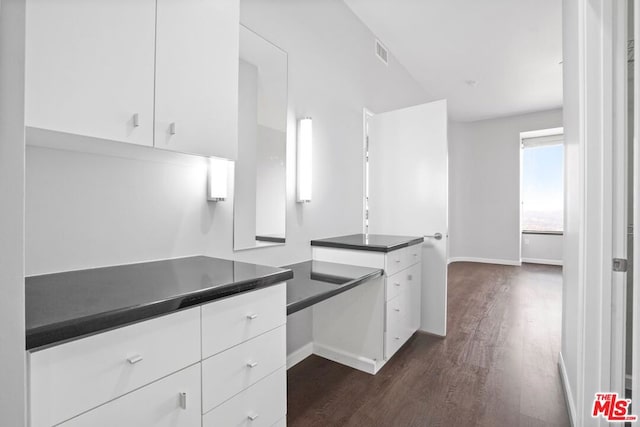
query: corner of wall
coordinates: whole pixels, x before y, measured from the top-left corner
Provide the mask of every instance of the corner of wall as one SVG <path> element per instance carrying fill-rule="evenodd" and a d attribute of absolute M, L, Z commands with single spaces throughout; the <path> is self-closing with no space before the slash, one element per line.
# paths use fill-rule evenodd
<path fill-rule="evenodd" d="M 558 368 L 564 393 L 564 395 L 568 413 L 570 420 L 571 426 L 575 426 L 576 415 L 576 411 L 575 402 L 570 384 L 566 370 L 565 363 L 561 351 L 558 358 Z"/>

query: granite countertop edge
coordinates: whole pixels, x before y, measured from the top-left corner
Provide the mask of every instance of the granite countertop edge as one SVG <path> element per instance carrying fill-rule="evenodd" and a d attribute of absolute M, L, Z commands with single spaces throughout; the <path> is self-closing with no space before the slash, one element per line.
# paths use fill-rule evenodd
<path fill-rule="evenodd" d="M 424 242 L 424 237 L 417 237 L 407 241 L 387 246 L 375 245 L 354 244 L 334 242 L 322 240 L 311 240 L 311 246 L 337 248 L 342 249 L 365 250 L 363 251 L 382 252 L 386 253 Z"/>
<path fill-rule="evenodd" d="M 124 307 L 119 309 L 32 328 L 26 330 L 26 351 L 34 352 L 93 335 L 173 313 L 224 298 L 282 283 L 293 278 L 293 272 L 287 268 L 280 271 L 260 277 L 216 286 L 206 289 L 179 294 L 165 299 L 129 307 Z"/>
<path fill-rule="evenodd" d="M 354 288 L 370 280 L 382 277 L 384 273 L 384 269 L 378 269 L 343 284 L 333 290 L 325 292 L 321 294 L 310 297 L 306 299 L 287 304 L 287 315 L 297 312 L 342 293 Z"/>

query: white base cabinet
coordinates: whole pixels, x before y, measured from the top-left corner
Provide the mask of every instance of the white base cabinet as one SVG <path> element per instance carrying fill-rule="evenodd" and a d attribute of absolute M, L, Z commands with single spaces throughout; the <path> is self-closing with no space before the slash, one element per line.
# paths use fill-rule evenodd
<path fill-rule="evenodd" d="M 369 291 L 363 286 L 361 292 L 367 292 L 366 296 L 353 297 L 353 301 L 342 303 L 341 297 L 346 301 L 349 296 L 337 296 L 330 302 L 333 306 L 314 308 L 314 351 L 324 357 L 366 372 L 375 374 L 420 327 L 421 301 L 422 244 L 416 244 L 385 253 L 372 251 L 313 246 L 313 260 L 355 265 L 384 269 L 385 273 L 382 280 L 383 298 L 378 300 L 378 288 L 371 286 Z M 356 314 L 369 316 L 368 325 L 379 325 L 372 330 L 370 326 L 366 328 L 354 329 L 355 322 L 349 322 L 345 328 L 336 320 L 342 313 L 352 308 Z M 366 298 L 370 299 L 368 303 L 357 306 Z M 375 351 L 376 343 L 382 351 Z"/>
<path fill-rule="evenodd" d="M 286 283 L 281 283 L 270 287 L 229 297 L 185 310 L 44 349 L 27 352 L 29 375 L 29 423 L 30 427 L 71 426 L 192 427 L 199 426 L 271 426 L 285 419 L 286 410 Z"/>

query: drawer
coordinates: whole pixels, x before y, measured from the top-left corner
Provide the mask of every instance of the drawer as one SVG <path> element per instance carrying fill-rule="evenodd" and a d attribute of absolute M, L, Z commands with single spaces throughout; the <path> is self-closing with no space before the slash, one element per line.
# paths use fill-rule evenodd
<path fill-rule="evenodd" d="M 194 308 L 130 325 L 28 354 L 29 364 L 29 389 L 32 427 L 47 426 L 56 424 L 197 362 L 200 360 L 200 308 Z"/>
<path fill-rule="evenodd" d="M 390 276 L 406 268 L 406 248 L 401 248 L 387 253 L 385 257 L 385 265 L 384 269 L 387 276 Z"/>
<path fill-rule="evenodd" d="M 386 278 L 385 295 L 385 300 L 390 301 L 396 297 L 407 288 L 407 274 L 404 270 L 391 275 Z"/>
<path fill-rule="evenodd" d="M 286 327 L 284 325 L 218 354 L 203 361 L 203 377 L 202 381 L 203 393 L 203 411 L 207 412 L 280 368 L 286 365 Z"/>
<path fill-rule="evenodd" d="M 196 364 L 137 390 L 61 424 L 64 427 L 111 427 L 115 426 L 130 427 L 197 427 L 201 426 L 200 379 L 200 364 Z"/>
<path fill-rule="evenodd" d="M 282 283 L 259 290 L 249 292 L 210 303 L 202 307 L 202 358 L 204 359 L 245 341 L 262 334 L 279 326 L 286 324 L 286 284 Z"/>
<path fill-rule="evenodd" d="M 271 427 L 283 418 L 286 414 L 286 369 L 282 367 L 273 373 L 203 416 L 203 427 Z"/>
<path fill-rule="evenodd" d="M 422 262 L 422 244 L 417 244 L 408 247 L 405 249 L 406 265 L 408 267 L 416 264 Z"/>

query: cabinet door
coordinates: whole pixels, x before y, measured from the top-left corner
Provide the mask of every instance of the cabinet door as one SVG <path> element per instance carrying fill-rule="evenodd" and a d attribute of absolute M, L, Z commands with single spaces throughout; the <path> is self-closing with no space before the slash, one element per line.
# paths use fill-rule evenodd
<path fill-rule="evenodd" d="M 410 314 L 409 319 L 409 334 L 411 335 L 420 328 L 421 318 L 421 273 L 422 265 L 421 263 L 417 263 L 407 270 L 408 274 L 407 276 L 408 292 L 410 294 L 409 305 L 408 309 Z"/>
<path fill-rule="evenodd" d="M 128 427 L 196 427 L 201 425 L 200 363 L 192 366 L 133 392 L 61 424 L 64 427 L 111 427 L 115 426 Z"/>
<path fill-rule="evenodd" d="M 155 0 L 64 0 L 60 1 L 42 0 L 27 0 L 26 61 L 26 126 L 41 128 L 143 145 L 153 145 L 153 134 Z"/>
<path fill-rule="evenodd" d="M 156 109 L 155 147 L 189 153 L 235 159 L 237 154 L 238 80 L 239 58 L 239 0 L 157 0 Z"/>

